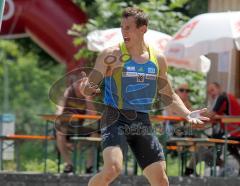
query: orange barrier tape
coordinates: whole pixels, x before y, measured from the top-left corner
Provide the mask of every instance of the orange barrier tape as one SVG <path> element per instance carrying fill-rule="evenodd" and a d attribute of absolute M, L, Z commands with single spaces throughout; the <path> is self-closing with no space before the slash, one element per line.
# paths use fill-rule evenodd
<path fill-rule="evenodd" d="M 222 117 L 220 118 L 223 124 L 224 123 L 240 123 L 240 116 L 229 116 L 227 117 Z"/>
<path fill-rule="evenodd" d="M 177 150 L 177 146 L 167 146 L 166 148 L 169 150 Z"/>
<path fill-rule="evenodd" d="M 150 115 L 151 119 L 161 121 L 165 120 L 178 121 L 186 121 L 184 118 L 175 116 L 169 116 L 155 115 L 151 115 L 151 117 Z"/>
<path fill-rule="evenodd" d="M 224 139 L 213 139 L 209 138 L 209 142 L 220 143 L 225 143 L 225 141 Z M 230 144 L 240 144 L 240 142 L 235 140 L 226 140 L 227 143 Z"/>
<path fill-rule="evenodd" d="M 102 118 L 101 117 L 100 115 L 85 115 L 73 114 L 71 115 L 39 115 L 43 120 L 52 121 L 59 121 L 57 120 L 64 121 L 72 121 L 78 119 L 93 119 L 97 120 Z M 185 121 L 185 119 L 181 117 L 171 116 L 154 115 L 151 115 L 150 118 L 154 120 L 162 121 L 166 120 L 181 121 Z"/>
<path fill-rule="evenodd" d="M 38 115 L 44 120 L 49 121 L 72 121 L 80 119 L 91 119 L 96 120 L 101 119 L 101 115 L 81 115 L 77 114 L 67 115 L 63 115 L 46 114 L 42 115 Z M 240 116 L 216 116 L 210 122 L 216 121 L 220 121 L 223 123 L 240 123 Z M 186 121 L 184 118 L 176 116 L 168 116 L 156 115 L 152 115 L 149 117 L 153 120 L 162 121 L 166 120 L 177 121 Z"/>
<path fill-rule="evenodd" d="M 0 136 L 0 139 L 10 140 L 21 139 L 38 140 L 47 140 L 45 139 L 49 140 L 53 140 L 55 139 L 54 136 L 47 136 L 31 135 L 19 135 L 11 134 L 13 135 Z"/>
<path fill-rule="evenodd" d="M 171 140 L 169 141 L 174 142 L 187 142 L 200 143 L 204 142 L 202 143 L 206 142 L 213 143 L 224 143 L 226 142 L 228 144 L 240 144 L 240 142 L 235 140 L 228 140 L 228 138 L 225 142 L 225 139 L 208 138 L 192 138 L 186 137 L 180 138 L 182 137 L 175 138 L 177 137 L 173 137 L 169 139 Z"/>
<path fill-rule="evenodd" d="M 101 116 L 97 115 L 82 115 L 74 114 L 72 115 L 39 115 L 43 120 L 55 122 L 56 121 L 64 121 L 64 122 L 77 120 L 82 119 L 92 119 L 97 120 L 101 118 Z"/>
<path fill-rule="evenodd" d="M 101 116 L 99 115 L 81 115 L 76 114 L 72 115 L 73 118 L 84 119 L 97 119 L 95 120 L 100 119 L 101 119 Z"/>

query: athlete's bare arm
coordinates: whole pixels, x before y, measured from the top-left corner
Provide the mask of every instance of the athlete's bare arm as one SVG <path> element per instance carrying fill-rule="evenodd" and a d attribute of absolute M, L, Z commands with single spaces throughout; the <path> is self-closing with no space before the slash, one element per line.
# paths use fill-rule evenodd
<path fill-rule="evenodd" d="M 182 117 L 186 118 L 188 122 L 190 122 L 196 124 L 200 124 L 204 123 L 201 121 L 206 121 L 210 119 L 201 115 L 201 114 L 206 112 L 206 109 L 204 109 L 193 111 L 192 112 L 187 109 L 183 102 L 180 98 L 174 91 L 168 78 L 167 73 L 167 65 L 166 60 L 164 56 L 159 55 L 158 58 L 159 69 L 160 69 L 158 81 L 158 86 L 160 86 L 159 94 L 161 95 L 161 94 L 169 96 L 171 99 L 172 97 L 172 103 L 169 105 L 170 109 L 171 109 Z"/>
<path fill-rule="evenodd" d="M 180 98 L 175 92 L 172 87 L 167 75 L 167 66 L 165 57 L 161 55 L 159 55 L 158 58 L 159 69 L 160 69 L 158 81 L 158 86 L 160 86 L 159 94 L 161 95 L 162 94 L 170 97 L 171 99 L 172 97 L 172 103 L 169 105 L 170 109 L 179 114 L 180 116 L 185 117 L 191 112 L 186 108 L 186 107 L 183 102 Z"/>
<path fill-rule="evenodd" d="M 115 64 L 114 60 L 116 61 L 118 57 L 119 53 L 119 48 L 118 46 L 114 46 L 106 49 L 98 55 L 97 59 L 96 60 L 95 65 L 93 69 L 89 74 L 88 77 L 85 73 L 84 77 L 81 82 L 79 88 L 82 94 L 86 96 L 90 96 L 94 94 L 99 92 L 99 86 L 101 82 L 106 75 L 108 67 L 110 66 L 114 66 Z"/>

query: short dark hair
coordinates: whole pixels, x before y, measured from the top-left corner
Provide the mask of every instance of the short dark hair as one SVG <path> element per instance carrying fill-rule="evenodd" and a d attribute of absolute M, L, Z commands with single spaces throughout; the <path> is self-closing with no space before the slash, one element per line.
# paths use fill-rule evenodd
<path fill-rule="evenodd" d="M 144 25 L 148 26 L 148 15 L 144 13 L 145 12 L 141 9 L 134 7 L 129 7 L 125 9 L 122 14 L 122 18 L 126 18 L 131 17 L 131 16 L 135 18 L 136 27 L 138 28 Z"/>

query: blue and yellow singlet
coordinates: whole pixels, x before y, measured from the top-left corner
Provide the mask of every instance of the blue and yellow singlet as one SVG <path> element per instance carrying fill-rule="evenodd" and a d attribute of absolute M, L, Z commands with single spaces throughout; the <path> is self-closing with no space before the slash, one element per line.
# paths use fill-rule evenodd
<path fill-rule="evenodd" d="M 122 56 L 122 64 L 120 68 L 116 69 L 112 75 L 105 78 L 104 82 L 105 86 L 104 97 L 104 103 L 113 107 L 121 109 L 130 110 L 135 110 L 139 112 L 144 112 L 148 113 L 152 108 L 156 96 L 157 90 L 157 81 L 159 70 L 157 59 L 155 53 L 151 47 L 148 48 L 149 56 L 149 60 L 143 64 L 140 64 L 130 58 L 128 52 L 124 43 L 120 43 L 120 48 Z"/>

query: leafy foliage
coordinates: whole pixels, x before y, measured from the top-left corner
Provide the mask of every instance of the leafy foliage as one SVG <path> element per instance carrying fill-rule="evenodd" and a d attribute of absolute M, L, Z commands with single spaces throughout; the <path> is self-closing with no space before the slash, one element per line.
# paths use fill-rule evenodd
<path fill-rule="evenodd" d="M 89 5 L 83 1 L 76 1 L 84 7 L 85 11 L 89 13 L 89 22 L 87 27 L 90 31 L 97 28 L 102 28 L 100 29 L 108 28 L 119 27 L 120 23 L 121 15 L 123 9 L 129 6 L 137 6 L 145 11 L 150 17 L 149 28 L 164 32 L 170 34 L 172 34 L 178 30 L 189 18 L 180 12 L 173 11 L 177 7 L 181 7 L 188 0 L 183 0 L 171 1 L 159 0 L 138 1 L 135 4 L 134 1 L 115 1 L 95 0 Z"/>
<path fill-rule="evenodd" d="M 41 128 L 42 120 L 41 122 L 38 114 L 51 113 L 55 111 L 54 105 L 49 102 L 48 95 L 48 91 L 51 85 L 59 76 L 65 72 L 63 66 L 59 65 L 48 64 L 48 69 L 39 68 L 39 61 L 40 57 L 35 52 L 29 51 L 25 51 L 24 46 L 20 45 L 13 41 L 1 40 L 0 43 L 0 52 L 1 56 L 0 71 L 0 77 L 4 77 L 4 63 L 6 64 L 8 69 L 9 83 L 9 109 L 5 110 L 1 109 L 1 112 L 10 112 L 16 114 L 16 121 L 17 131 L 23 133 L 32 133 L 30 134 L 38 133 Z M 1 89 L 5 88 L 7 87 L 3 87 L 3 78 L 0 78 L 0 84 L 2 85 Z M 0 97 L 3 101 L 3 91 L 0 91 Z"/>
<path fill-rule="evenodd" d="M 169 69 L 169 79 L 170 79 L 172 83 L 174 88 L 175 88 L 179 87 L 177 86 L 183 83 L 188 83 L 189 86 L 192 91 L 190 94 L 190 98 L 193 108 L 198 109 L 196 108 L 201 108 L 206 107 L 205 101 L 206 99 L 206 75 L 205 75 L 201 73 L 188 71 L 183 69 L 178 69 L 171 67 Z"/>

